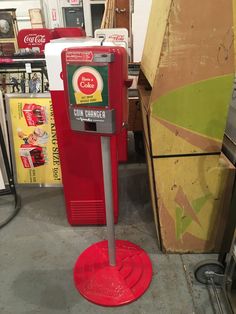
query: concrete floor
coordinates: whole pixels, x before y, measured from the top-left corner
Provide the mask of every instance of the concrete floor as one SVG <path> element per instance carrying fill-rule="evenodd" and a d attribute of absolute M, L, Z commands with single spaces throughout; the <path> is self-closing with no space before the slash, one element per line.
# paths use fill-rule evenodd
<path fill-rule="evenodd" d="M 192 273 L 193 265 L 209 256 L 198 254 L 188 254 L 184 255 L 174 254 L 162 254 L 159 250 L 157 245 L 156 232 L 151 208 L 146 165 L 142 163 L 120 165 L 119 173 L 120 179 L 120 209 L 119 222 L 116 228 L 116 237 L 120 239 L 126 239 L 139 245 L 148 252 L 153 264 L 153 279 L 149 289 L 140 299 L 129 305 L 117 308 L 104 308 L 93 304 L 85 300 L 76 290 L 74 286 L 72 269 L 79 254 L 86 248 L 95 242 L 106 238 L 106 227 L 73 227 L 69 226 L 66 219 L 62 188 L 18 188 L 22 199 L 22 209 L 16 218 L 8 225 L 0 231 L 0 314 L 34 314 L 38 313 L 47 314 L 79 314 L 91 313 L 96 314 L 109 313 L 116 314 L 120 313 L 141 314 L 150 313 L 173 314 L 208 314 L 217 313 L 210 301 L 208 290 L 203 286 L 195 282 Z M 9 197 L 0 199 L 0 220 L 6 215 L 9 208 Z"/>

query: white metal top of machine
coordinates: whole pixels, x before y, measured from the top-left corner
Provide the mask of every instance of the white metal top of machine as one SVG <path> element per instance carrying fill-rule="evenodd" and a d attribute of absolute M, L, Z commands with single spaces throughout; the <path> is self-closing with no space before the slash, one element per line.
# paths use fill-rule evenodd
<path fill-rule="evenodd" d="M 94 37 L 97 38 L 105 38 L 105 40 L 109 42 L 113 42 L 115 45 L 122 46 L 123 46 L 125 42 L 126 48 L 127 51 L 128 49 L 128 30 L 124 28 L 114 28 L 110 29 L 99 29 L 95 30 Z"/>
<path fill-rule="evenodd" d="M 61 56 L 61 52 L 66 48 L 70 47 L 85 46 L 83 47 L 90 46 L 100 46 L 103 39 L 97 40 L 99 39 L 87 38 L 61 38 L 63 39 L 59 39 L 53 40 L 45 46 L 45 57 L 46 55 L 48 73 L 50 85 L 50 89 L 53 90 L 64 90 L 62 77 L 61 75 L 62 71 Z M 61 80 L 58 79 L 58 77 L 61 77 Z M 55 46 L 56 44 L 56 48 L 55 50 Z"/>
<path fill-rule="evenodd" d="M 53 40 L 46 44 L 45 49 L 45 54 L 47 61 L 47 65 L 48 73 L 50 84 L 50 90 L 64 90 L 62 76 L 60 81 L 57 77 L 61 76 L 62 69 L 61 60 L 61 53 L 65 48 L 74 47 L 81 46 L 79 47 L 94 46 L 115 46 L 117 45 L 110 41 L 104 41 L 104 38 L 63 38 L 59 39 Z M 125 41 L 122 46 L 120 43 L 120 46 L 126 47 Z M 55 44 L 56 46 L 57 49 L 55 49 Z"/>

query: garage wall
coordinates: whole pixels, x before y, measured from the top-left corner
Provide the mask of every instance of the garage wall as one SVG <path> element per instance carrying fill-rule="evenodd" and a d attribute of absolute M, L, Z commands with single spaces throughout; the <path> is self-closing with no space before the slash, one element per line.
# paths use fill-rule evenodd
<path fill-rule="evenodd" d="M 9 1 L 0 0 L 0 9 L 12 8 L 16 8 L 16 13 L 18 25 L 19 29 L 27 28 L 31 28 L 30 18 L 28 11 L 30 9 L 37 8 L 41 8 L 43 15 L 44 13 L 45 26 L 49 28 L 62 27 L 64 26 L 63 20 L 62 11 L 61 7 L 74 7 L 71 5 L 69 0 L 7 0 Z M 132 28 L 133 34 L 133 60 L 138 63 L 141 59 L 142 53 L 146 32 L 150 10 L 152 0 L 133 0 Z M 83 5 L 85 21 L 85 29 L 88 36 L 93 36 L 91 14 L 91 4 L 102 3 L 106 0 L 83 0 Z M 78 1 L 81 3 L 81 0 Z"/>

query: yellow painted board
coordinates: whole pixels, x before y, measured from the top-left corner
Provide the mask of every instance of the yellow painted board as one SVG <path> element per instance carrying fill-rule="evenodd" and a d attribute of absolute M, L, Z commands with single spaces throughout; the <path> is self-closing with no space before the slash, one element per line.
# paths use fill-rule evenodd
<path fill-rule="evenodd" d="M 233 17 L 234 25 L 233 29 L 234 33 L 234 64 L 236 70 L 236 1 L 234 0 L 233 1 Z"/>
<path fill-rule="evenodd" d="M 162 156 L 167 155 L 203 153 L 210 152 L 216 152 L 221 150 L 222 145 L 222 141 L 209 137 L 203 135 L 178 126 L 157 117 L 149 116 L 148 118 L 148 122 L 150 126 L 150 144 L 152 148 L 152 152 L 153 156 Z"/>
<path fill-rule="evenodd" d="M 151 12 L 149 18 L 148 29 L 145 41 L 141 63 L 141 68 L 143 72 L 148 80 L 151 86 L 153 86 L 155 78 L 158 65 L 163 43 L 164 35 L 166 30 L 169 13 L 172 0 L 153 0 L 152 3 Z"/>
<path fill-rule="evenodd" d="M 159 97 L 184 86 L 209 79 L 215 77 L 231 74 L 234 72 L 233 22 L 233 0 L 205 0 L 203 5 L 202 1 L 189 0 L 175 0 L 170 7 L 165 35 L 159 33 L 162 27 L 158 19 L 158 11 L 151 12 L 150 19 L 156 20 L 156 25 L 150 23 L 146 36 L 147 42 L 151 41 L 150 48 L 143 52 L 143 57 L 141 67 L 145 69 L 144 73 L 148 80 L 155 78 L 152 82 L 153 91 L 151 100 L 154 101 Z M 158 3 L 166 2 L 166 0 L 156 0 L 156 7 L 161 5 Z M 162 44 L 160 53 L 155 52 L 160 46 L 160 42 Z"/>
<path fill-rule="evenodd" d="M 151 142 L 149 128 L 150 130 L 149 121 L 149 115 L 147 109 L 147 104 L 149 99 L 150 93 L 145 92 L 143 88 L 140 88 L 139 90 L 140 100 L 140 104 L 142 116 L 142 122 L 143 126 L 144 136 L 147 146 L 147 148 L 149 152 L 150 155 L 151 153 Z"/>
<path fill-rule="evenodd" d="M 227 159 L 223 154 L 219 159 L 219 155 L 204 155 L 200 156 L 163 158 L 156 158 L 153 160 L 154 166 L 156 189 L 156 195 L 158 195 L 158 211 L 161 237 L 164 250 L 171 252 L 213 252 L 218 250 L 223 236 L 222 219 L 228 211 L 226 207 L 226 194 L 229 198 L 232 193 L 232 184 L 235 174 L 235 168 Z"/>

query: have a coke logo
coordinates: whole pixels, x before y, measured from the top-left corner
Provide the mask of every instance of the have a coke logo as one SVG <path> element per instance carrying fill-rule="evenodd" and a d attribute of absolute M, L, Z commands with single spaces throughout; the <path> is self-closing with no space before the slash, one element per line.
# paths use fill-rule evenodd
<path fill-rule="evenodd" d="M 33 45 L 35 44 L 40 45 L 44 45 L 46 42 L 46 37 L 45 35 L 37 34 L 27 34 L 24 38 L 24 43 Z"/>
<path fill-rule="evenodd" d="M 77 81 L 78 87 L 81 92 L 82 93 L 86 95 L 90 95 L 94 94 L 97 90 L 98 86 L 98 83 L 96 77 L 92 73 L 86 72 L 84 72 L 80 75 L 79 76 Z"/>

